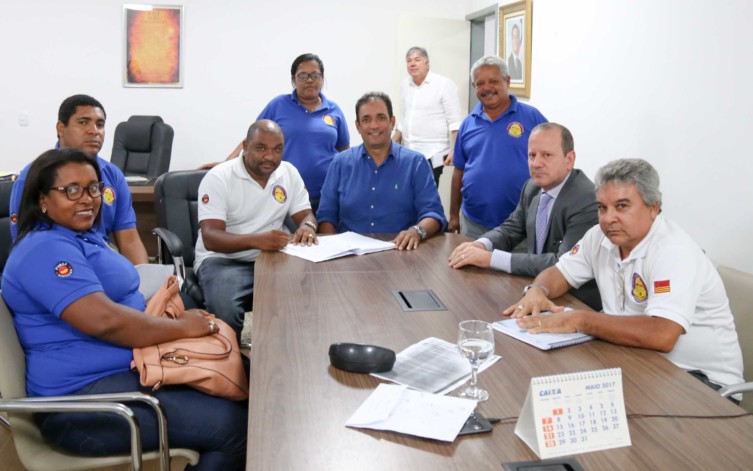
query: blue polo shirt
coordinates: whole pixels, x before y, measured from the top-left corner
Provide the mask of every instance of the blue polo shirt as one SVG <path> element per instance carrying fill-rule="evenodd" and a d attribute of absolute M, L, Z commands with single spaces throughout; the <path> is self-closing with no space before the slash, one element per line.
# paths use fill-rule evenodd
<path fill-rule="evenodd" d="M 136 217 L 132 205 L 131 194 L 122 171 L 115 165 L 97 156 L 96 161 L 99 166 L 104 184 L 101 209 L 102 215 L 99 225 L 94 228 L 106 241 L 109 233 L 115 232 L 136 227 Z M 17 234 L 17 215 L 27 174 L 31 165 L 30 163 L 21 172 L 14 184 L 12 189 L 9 210 L 11 217 L 11 236 L 14 241 Z"/>
<path fill-rule="evenodd" d="M 348 147 L 351 141 L 345 117 L 339 106 L 320 93 L 322 103 L 320 107 L 311 112 L 299 102 L 295 90 L 292 94 L 275 97 L 262 111 L 256 119 L 269 119 L 274 121 L 282 128 L 284 136 L 284 149 L 282 159 L 294 165 L 302 177 L 312 200 L 318 199 L 329 166 L 338 149 Z"/>
<path fill-rule="evenodd" d="M 511 102 L 506 111 L 493 122 L 482 112 L 482 104 L 478 103 L 471 114 L 464 119 L 458 132 L 454 150 L 453 165 L 457 168 L 464 171 L 462 183 L 462 210 L 466 217 L 476 223 L 490 228 L 498 226 L 507 219 L 517 205 L 525 181 L 530 178 L 527 161 L 528 139 L 533 128 L 539 124 L 547 122 L 546 118 L 534 107 L 519 102 L 516 97 L 511 95 Z"/>
<path fill-rule="evenodd" d="M 363 145 L 344 151 L 335 157 L 325 179 L 317 216 L 319 222 L 328 222 L 334 225 L 339 232 L 353 231 L 359 233 L 395 233 L 411 227 L 423 218 L 430 217 L 440 222 L 442 232 L 446 227 L 447 223 L 436 187 L 431 166 L 423 155 L 392 142 L 389 156 L 377 167 Z"/>
<path fill-rule="evenodd" d="M 132 357 L 132 349 L 114 345 L 82 333 L 60 318 L 63 311 L 75 301 L 91 293 L 102 292 L 113 301 L 141 311 L 145 310 L 145 300 L 138 290 L 139 276 L 132 264 L 125 258 L 110 249 L 100 234 L 92 231 L 78 233 L 54 224 L 51 228 L 40 228 L 31 232 L 12 249 L 3 273 L 2 284 L 2 295 L 13 314 L 14 324 L 26 358 L 26 385 L 29 396 L 45 396 L 69 394 L 100 378 L 129 370 Z M 91 312 L 94 323 L 97 314 Z"/>

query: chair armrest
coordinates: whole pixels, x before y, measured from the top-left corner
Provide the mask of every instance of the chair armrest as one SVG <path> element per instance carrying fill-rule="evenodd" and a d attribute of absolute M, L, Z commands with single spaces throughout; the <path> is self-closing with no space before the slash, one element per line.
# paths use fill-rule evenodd
<path fill-rule="evenodd" d="M 746 382 L 727 386 L 722 388 L 718 391 L 723 397 L 727 397 L 734 394 L 748 392 L 753 391 L 753 382 Z"/>
<path fill-rule="evenodd" d="M 183 256 L 183 245 L 179 237 L 173 232 L 161 227 L 156 227 L 153 232 L 167 248 L 168 251 L 172 257 L 176 275 L 179 281 L 179 286 L 183 288 L 186 277 L 186 268 Z M 160 262 L 162 262 L 161 248 L 162 244 L 158 244 L 158 249 Z"/>
<path fill-rule="evenodd" d="M 68 403 L 72 402 L 79 403 L 97 403 L 142 402 L 151 407 L 155 412 L 157 417 L 159 441 L 159 451 L 160 455 L 161 469 L 166 470 L 170 469 L 169 447 L 167 431 L 167 425 L 165 416 L 159 401 L 156 397 L 138 392 L 124 392 L 122 393 L 92 394 L 88 395 L 66 396 L 38 397 L 25 398 L 16 400 L 26 403 Z M 0 411 L 2 406 L 0 402 Z"/>
<path fill-rule="evenodd" d="M 0 411 L 11 412 L 26 412 L 30 413 L 43 412 L 96 412 L 117 414 L 126 420 L 130 428 L 131 442 L 131 454 L 132 470 L 142 470 L 142 454 L 140 432 L 133 411 L 125 405 L 111 402 L 92 402 L 71 400 L 62 401 L 60 397 L 53 401 L 46 401 L 41 398 L 24 398 L 12 400 L 0 400 Z"/>
<path fill-rule="evenodd" d="M 183 245 L 179 237 L 174 233 L 162 227 L 158 227 L 153 230 L 154 234 L 164 243 L 168 250 L 168 251 L 173 258 L 182 257 L 183 253 Z"/>

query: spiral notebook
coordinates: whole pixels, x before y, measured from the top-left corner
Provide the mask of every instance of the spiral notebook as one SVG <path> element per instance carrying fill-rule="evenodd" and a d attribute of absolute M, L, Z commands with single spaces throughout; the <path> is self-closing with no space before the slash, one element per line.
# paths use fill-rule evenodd
<path fill-rule="evenodd" d="M 554 333 L 544 333 L 532 334 L 526 329 L 519 327 L 515 318 L 498 321 L 493 323 L 492 327 L 498 331 L 543 350 L 547 350 L 559 348 L 586 342 L 594 339 L 594 337 L 583 333 L 560 334 Z"/>
<path fill-rule="evenodd" d="M 625 410 L 621 369 L 614 368 L 601 370 L 587 371 L 551 376 L 535 377 L 531 379 L 525 401 L 514 432 L 542 459 L 628 446 L 631 442 Z"/>

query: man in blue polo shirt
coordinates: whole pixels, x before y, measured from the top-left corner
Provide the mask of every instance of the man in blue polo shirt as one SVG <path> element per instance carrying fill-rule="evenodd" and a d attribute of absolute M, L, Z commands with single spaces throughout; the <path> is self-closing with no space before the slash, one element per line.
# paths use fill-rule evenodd
<path fill-rule="evenodd" d="M 509 94 L 510 78 L 505 61 L 496 56 L 484 56 L 471 67 L 471 76 L 479 103 L 461 125 L 456 140 L 453 161 L 454 171 L 452 180 L 449 231 L 461 233 L 475 239 L 503 223 L 517 206 L 524 183 L 529 177 L 528 168 L 527 145 L 531 131 L 539 124 L 547 122 L 546 118 L 534 107 L 518 102 L 517 98 Z"/>
<path fill-rule="evenodd" d="M 109 241 L 108 234 L 112 234 L 121 254 L 135 265 L 148 263 L 147 252 L 136 230 L 136 218 L 132 205 L 131 194 L 121 170 L 114 165 L 98 156 L 104 141 L 106 113 L 101 103 L 92 97 L 85 95 L 74 95 L 65 99 L 60 106 L 56 128 L 58 139 L 57 147 L 66 148 L 78 148 L 95 160 L 100 168 L 104 185 L 102 196 L 102 215 L 100 223 L 93 229 Z M 21 172 L 12 189 L 9 210 L 11 217 L 11 236 L 15 240 L 17 229 L 17 214 L 27 173 L 31 163 Z"/>
<path fill-rule="evenodd" d="M 390 139 L 395 122 L 391 100 L 386 94 L 372 91 L 362 96 L 356 104 L 356 127 L 363 140 L 363 144 L 336 155 L 325 178 L 317 217 L 321 234 L 351 231 L 362 233 L 398 233 L 394 241 L 399 250 L 410 250 L 418 248 L 420 241 L 446 228 L 446 220 L 434 180 L 431 166 L 423 155 L 395 143 Z"/>

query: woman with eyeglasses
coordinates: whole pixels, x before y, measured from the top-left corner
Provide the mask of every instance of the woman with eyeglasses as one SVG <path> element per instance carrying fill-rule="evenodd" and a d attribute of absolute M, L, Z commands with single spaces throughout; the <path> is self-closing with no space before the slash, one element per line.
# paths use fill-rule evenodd
<path fill-rule="evenodd" d="M 344 115 L 339 106 L 325 97 L 321 92 L 324 81 L 324 66 L 320 58 L 314 54 L 308 53 L 298 56 L 293 62 L 291 68 L 291 83 L 294 89 L 292 93 L 280 95 L 271 100 L 258 116 L 257 120 L 268 119 L 274 121 L 282 128 L 284 136 L 283 160 L 287 161 L 294 165 L 301 175 L 308 191 L 314 215 L 318 207 L 322 185 L 332 159 L 338 152 L 348 149 L 350 145 L 350 135 Z M 242 143 L 229 155 L 228 160 L 236 157 L 241 153 Z M 217 164 L 207 164 L 201 168 L 210 168 Z"/>
<path fill-rule="evenodd" d="M 148 346 L 185 337 L 201 337 L 213 333 L 216 326 L 207 312 L 188 309 L 177 321 L 144 315 L 145 299 L 138 291 L 139 277 L 133 265 L 124 257 L 110 249 L 103 237 L 92 229 L 101 217 L 103 183 L 97 163 L 78 149 L 53 149 L 44 153 L 33 162 L 29 170 L 19 206 L 18 235 L 3 272 L 2 295 L 13 314 L 13 321 L 26 357 L 26 388 L 29 396 L 49 396 L 141 391 L 159 398 L 168 419 L 169 446 L 194 449 L 201 454 L 196 470 L 244 469 L 246 448 L 247 404 L 210 396 L 186 386 L 166 386 L 155 391 L 140 386 L 138 373 L 131 370 L 132 348 Z M 111 414 L 93 413 L 35 414 L 35 419 L 45 439 L 73 453 L 94 456 L 128 453 L 130 449 L 129 428 L 125 422 Z M 142 447 L 146 450 L 158 449 L 157 425 L 153 410 L 138 403 L 131 403 L 141 428 Z"/>

